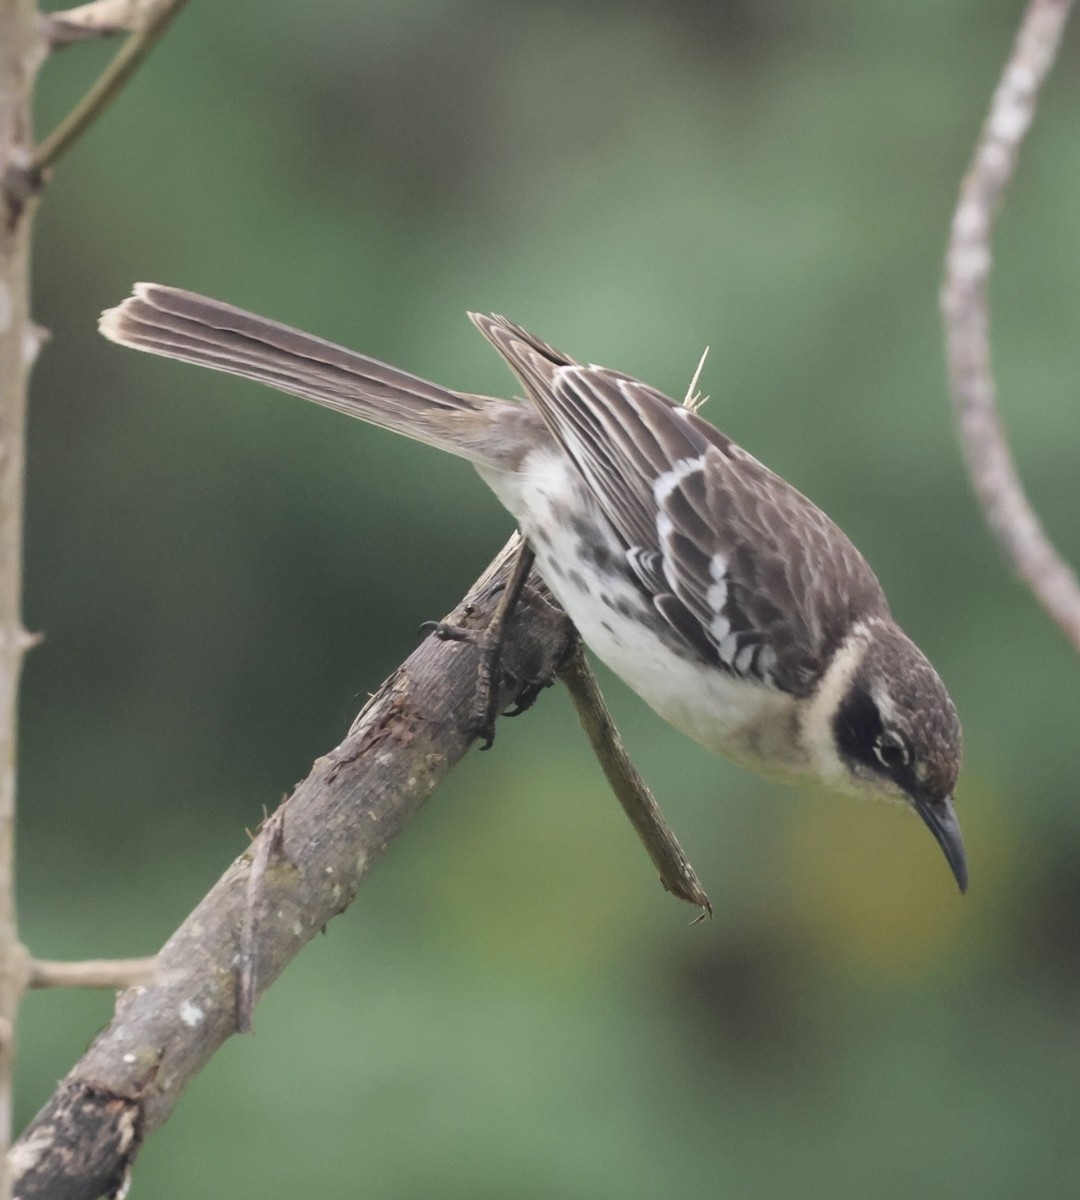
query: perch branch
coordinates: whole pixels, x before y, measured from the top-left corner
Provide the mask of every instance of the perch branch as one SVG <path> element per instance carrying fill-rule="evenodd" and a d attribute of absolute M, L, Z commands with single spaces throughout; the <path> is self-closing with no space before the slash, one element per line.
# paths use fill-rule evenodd
<path fill-rule="evenodd" d="M 989 524 L 1015 568 L 1074 647 L 1080 653 L 1080 591 L 1075 574 L 1055 550 L 1024 493 L 998 409 L 997 391 L 990 360 L 987 284 L 992 262 L 991 241 L 996 216 L 1015 168 L 1019 149 L 1034 115 L 1039 90 L 1056 57 L 1072 0 L 1031 0 L 1024 16 L 1008 61 L 993 96 L 968 172 L 963 181 L 951 226 L 941 298 L 949 376 L 960 436 L 972 483 Z"/>
<path fill-rule="evenodd" d="M 123 1192 L 142 1140 L 166 1121 L 183 1090 L 228 1036 L 249 1026 L 253 1005 L 307 941 L 350 904 L 369 869 L 476 738 L 472 712 L 477 676 L 477 650 L 470 642 L 428 637 L 370 699 L 339 746 L 316 762 L 308 776 L 261 827 L 249 851 L 239 857 L 153 959 L 129 965 L 141 978 L 118 998 L 114 1019 L 70 1072 L 13 1148 L 9 1162 L 20 1200 L 81 1200 Z M 533 576 L 509 624 L 503 648 L 500 711 L 523 691 L 530 696 L 562 672 L 580 712 L 595 707 L 589 737 L 606 751 L 605 769 L 638 830 L 656 823 L 662 832 L 645 839 L 669 889 L 707 910 L 708 899 L 618 740 L 565 614 L 547 601 L 542 581 Z M 446 621 L 455 625 L 485 629 L 520 543 L 515 535 Z M 35 964 L 30 977 L 51 982 L 81 964 Z M 624 793 L 629 785 L 648 815 L 635 814 Z M 126 964 L 104 964 L 103 974 L 113 984 Z"/>
<path fill-rule="evenodd" d="M 11 1167 L 20 1200 L 68 1200 L 115 1192 L 124 1186 L 142 1139 L 165 1121 L 183 1090 L 237 1025 L 238 956 L 243 948 L 251 958 L 249 1006 L 267 989 L 304 944 L 350 904 L 369 869 L 474 740 L 468 719 L 477 676 L 476 651 L 470 644 L 428 637 L 366 704 L 342 744 L 322 758 L 257 836 L 253 848 L 236 860 L 160 951 L 153 977 L 121 994 L 112 1023 L 102 1031 L 12 1149 Z M 527 599 L 508 629 L 503 661 L 514 679 L 552 681 L 574 638 L 572 628 L 559 609 Z M 495 585 L 504 577 L 516 537 L 447 620 L 482 627 L 496 600 Z M 248 887 L 255 863 L 262 864 L 255 885 Z"/>
<path fill-rule="evenodd" d="M 239 948 L 236 1011 L 236 1031 L 242 1033 L 252 1032 L 252 1013 L 256 997 L 257 975 L 259 963 L 258 933 L 265 903 L 272 891 L 266 887 L 266 875 L 272 864 L 286 864 L 287 860 L 284 850 L 284 806 L 281 806 L 263 822 L 255 842 L 247 882 L 247 894 Z"/>

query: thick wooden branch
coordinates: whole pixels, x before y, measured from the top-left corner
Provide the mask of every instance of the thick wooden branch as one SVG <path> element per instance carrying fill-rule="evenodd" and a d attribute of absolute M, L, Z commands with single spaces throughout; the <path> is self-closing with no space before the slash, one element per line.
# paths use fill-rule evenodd
<path fill-rule="evenodd" d="M 949 375 L 961 441 L 971 479 L 989 525 L 1020 575 L 1075 648 L 1080 653 L 1080 589 L 1075 574 L 1056 552 L 1025 494 L 998 410 L 997 391 L 991 365 L 987 287 L 992 261 L 991 240 L 996 216 L 1016 164 L 1019 148 L 1033 118 L 1039 90 L 1055 60 L 1072 0 L 1032 0 L 1026 11 L 1008 61 L 995 92 L 953 215 L 941 297 Z"/>
<path fill-rule="evenodd" d="M 257 1000 L 300 949 L 352 900 L 366 874 L 444 776 L 466 752 L 474 737 L 469 722 L 478 670 L 474 646 L 429 636 L 367 703 L 343 742 L 320 760 L 256 838 L 161 949 L 153 976 L 119 996 L 113 1021 L 95 1040 L 12 1149 L 11 1167 L 19 1200 L 85 1200 L 123 1188 L 142 1139 L 165 1122 L 182 1092 L 223 1041 L 237 1030 L 239 961 L 244 943 L 250 944 L 253 967 L 248 985 Z M 510 625 L 503 662 L 517 680 L 552 682 L 576 637 L 564 613 L 528 592 Z M 497 599 L 494 586 L 505 573 L 512 542 L 447 620 L 457 624 L 483 626 Z M 249 894 L 249 879 L 255 862 L 263 861 L 255 894 Z M 507 687 L 501 701 L 509 705 L 517 689 Z M 259 845 L 263 837 L 273 841 L 264 854 Z"/>

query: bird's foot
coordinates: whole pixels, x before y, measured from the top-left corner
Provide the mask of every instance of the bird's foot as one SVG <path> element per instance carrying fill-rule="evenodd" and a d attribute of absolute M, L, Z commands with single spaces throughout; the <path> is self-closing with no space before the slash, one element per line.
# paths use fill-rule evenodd
<path fill-rule="evenodd" d="M 476 646 L 478 651 L 478 672 L 470 723 L 485 750 L 493 746 L 500 693 L 505 677 L 501 662 L 503 648 L 510 619 L 526 588 L 526 581 L 533 562 L 533 554 L 523 542 L 505 585 L 501 581 L 492 588 L 492 594 L 502 592 L 492 618 L 483 629 L 471 629 L 445 622 L 428 622 L 423 627 L 442 640 L 467 642 Z M 529 681 L 521 681 L 523 685 L 516 699 L 512 715 L 518 715 L 534 703 L 541 686 Z"/>
<path fill-rule="evenodd" d="M 493 623 L 481 629 L 472 629 L 446 622 L 424 622 L 421 629 L 444 641 L 464 642 L 475 646 L 478 652 L 477 679 L 469 721 L 469 726 L 480 740 L 482 751 L 493 746 L 498 710 L 499 695 L 504 678 L 501 661 L 505 627 L 496 628 Z M 519 698 L 513 715 L 522 710 Z"/>

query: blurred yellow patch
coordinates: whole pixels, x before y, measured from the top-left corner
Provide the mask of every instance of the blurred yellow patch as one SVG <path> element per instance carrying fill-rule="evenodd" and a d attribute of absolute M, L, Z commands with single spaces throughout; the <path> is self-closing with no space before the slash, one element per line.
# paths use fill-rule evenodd
<path fill-rule="evenodd" d="M 915 815 L 897 806 L 852 803 L 849 798 L 818 794 L 807 795 L 792 811 L 785 848 L 787 860 L 778 872 L 794 918 L 818 944 L 827 966 L 880 976 L 886 981 L 910 980 L 943 966 L 961 971 L 975 959 L 995 950 L 1015 873 L 1009 811 L 985 781 L 973 780 L 961 789 L 956 805 L 967 846 L 971 883 L 967 896 L 960 896 L 933 836 Z"/>

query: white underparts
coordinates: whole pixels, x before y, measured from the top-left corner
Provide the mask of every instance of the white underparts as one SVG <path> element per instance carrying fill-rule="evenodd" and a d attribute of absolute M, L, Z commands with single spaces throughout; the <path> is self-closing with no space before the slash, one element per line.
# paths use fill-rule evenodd
<path fill-rule="evenodd" d="M 518 520 L 536 555 L 538 570 L 578 628 L 587 646 L 668 722 L 709 749 L 740 760 L 760 771 L 803 774 L 809 765 L 798 741 L 797 701 L 788 694 L 699 661 L 690 651 L 681 656 L 660 633 L 663 623 L 625 571 L 619 571 L 613 564 L 625 560 L 625 551 L 569 463 L 558 450 L 544 448 L 530 454 L 519 472 L 503 473 L 481 468 L 479 473 Z M 736 657 L 737 646 L 732 635 L 730 648 L 721 641 L 720 652 Z"/>

